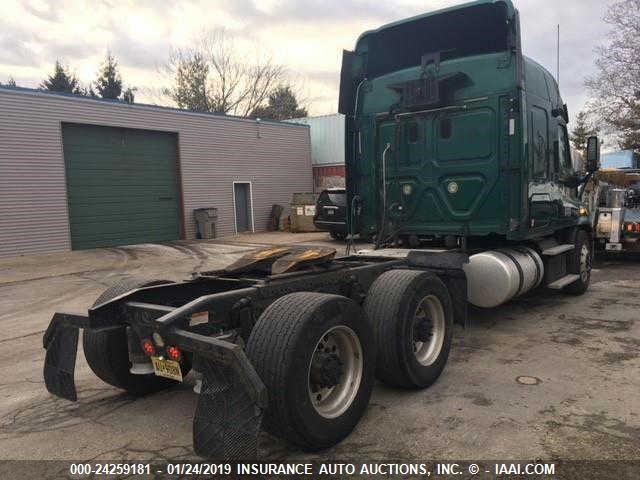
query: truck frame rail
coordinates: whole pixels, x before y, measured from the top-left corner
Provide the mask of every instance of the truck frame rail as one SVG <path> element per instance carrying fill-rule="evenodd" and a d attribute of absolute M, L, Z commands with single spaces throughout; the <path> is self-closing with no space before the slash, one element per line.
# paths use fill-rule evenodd
<path fill-rule="evenodd" d="M 257 440 L 269 393 L 243 349 L 259 316 L 276 299 L 295 292 L 317 292 L 342 296 L 362 305 L 372 283 L 384 272 L 396 269 L 431 271 L 446 285 L 453 300 L 455 321 L 463 325 L 467 324 L 466 309 L 466 281 L 462 266 L 468 259 L 467 254 L 456 252 L 407 251 L 405 258 L 393 258 L 371 255 L 344 257 L 305 267 L 301 270 L 272 275 L 264 263 L 246 272 L 220 271 L 204 272 L 187 281 L 137 288 L 91 307 L 86 315 L 71 313 L 55 313 L 43 337 L 43 345 L 46 350 L 44 373 L 46 388 L 55 395 L 73 401 L 78 400 L 74 377 L 79 331 L 102 332 L 125 328 L 134 345 L 129 347 L 129 358 L 134 361 L 140 341 L 153 341 L 160 354 L 166 356 L 169 345 L 192 357 L 192 366 L 198 378 L 200 394 L 193 421 L 193 440 L 195 452 L 204 457 L 220 459 L 254 458 L 257 453 Z"/>

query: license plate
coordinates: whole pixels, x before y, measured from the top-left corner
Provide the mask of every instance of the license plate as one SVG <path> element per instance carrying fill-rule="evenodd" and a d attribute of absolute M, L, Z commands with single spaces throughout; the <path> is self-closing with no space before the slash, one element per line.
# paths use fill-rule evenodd
<path fill-rule="evenodd" d="M 327 214 L 330 215 L 334 215 L 335 213 L 335 211 L 333 210 L 327 210 Z"/>
<path fill-rule="evenodd" d="M 151 357 L 154 369 L 156 375 L 174 380 L 180 381 L 180 383 L 183 379 L 179 362 L 158 357 Z"/>

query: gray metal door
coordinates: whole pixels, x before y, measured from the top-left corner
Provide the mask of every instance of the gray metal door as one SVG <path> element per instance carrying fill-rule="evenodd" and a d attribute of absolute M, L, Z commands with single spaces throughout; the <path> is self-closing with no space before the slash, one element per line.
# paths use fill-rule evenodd
<path fill-rule="evenodd" d="M 236 225 L 237 233 L 243 233 L 251 230 L 250 207 L 250 187 L 248 183 L 234 183 L 234 189 L 235 207 Z"/>

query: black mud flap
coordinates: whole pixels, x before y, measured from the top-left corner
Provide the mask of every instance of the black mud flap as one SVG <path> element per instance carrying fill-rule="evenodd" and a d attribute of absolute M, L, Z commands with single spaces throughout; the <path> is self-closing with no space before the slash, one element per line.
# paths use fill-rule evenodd
<path fill-rule="evenodd" d="M 190 346 L 195 353 L 194 369 L 202 373 L 202 384 L 193 422 L 193 449 L 198 455 L 210 459 L 229 461 L 257 458 L 258 436 L 264 411 L 267 406 L 267 394 L 266 389 L 241 347 L 235 344 L 182 331 L 175 336 L 184 347 Z"/>
<path fill-rule="evenodd" d="M 233 460 L 256 459 L 258 449 L 258 439 L 263 413 L 263 407 L 256 403 L 232 366 L 221 366 L 210 360 L 204 360 L 199 364 L 203 374 L 201 390 L 193 422 L 193 439 L 194 451 L 202 457 L 219 460 Z"/>
<path fill-rule="evenodd" d="M 73 314 L 56 313 L 52 319 L 43 337 L 43 345 L 46 350 L 44 369 L 43 373 L 46 387 L 49 392 L 60 397 L 73 401 L 77 401 L 77 395 L 74 378 L 79 333 L 79 329 L 86 325 L 87 317 Z"/>

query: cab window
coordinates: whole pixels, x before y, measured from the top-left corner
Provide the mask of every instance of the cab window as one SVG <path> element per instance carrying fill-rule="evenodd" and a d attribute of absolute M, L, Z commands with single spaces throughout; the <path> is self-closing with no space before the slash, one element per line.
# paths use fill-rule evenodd
<path fill-rule="evenodd" d="M 555 167 L 556 171 L 571 169 L 571 160 L 569 148 L 567 131 L 565 125 L 558 125 L 557 140 L 555 147 Z"/>
<path fill-rule="evenodd" d="M 533 178 L 543 179 L 547 177 L 549 160 L 548 149 L 548 119 L 546 110 L 533 105 L 531 112 L 530 133 L 530 148 L 532 163 L 532 173 Z"/>

